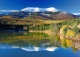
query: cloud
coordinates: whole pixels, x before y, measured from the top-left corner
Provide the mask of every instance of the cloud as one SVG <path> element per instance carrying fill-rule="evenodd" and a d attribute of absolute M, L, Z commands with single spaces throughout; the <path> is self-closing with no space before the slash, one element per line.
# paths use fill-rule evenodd
<path fill-rule="evenodd" d="M 71 13 L 75 15 L 80 15 L 80 13 Z"/>
<path fill-rule="evenodd" d="M 18 10 L 0 10 L 0 12 L 16 12 L 20 10 Z"/>
<path fill-rule="evenodd" d="M 21 10 L 22 11 L 27 11 L 32 12 L 36 12 L 43 11 L 41 12 L 48 11 L 52 12 L 56 12 L 59 11 L 55 8 L 54 7 L 44 8 L 32 7 L 28 7 Z"/>
<path fill-rule="evenodd" d="M 57 9 L 53 7 L 50 7 L 45 10 L 52 12 L 57 12 L 58 10 Z"/>

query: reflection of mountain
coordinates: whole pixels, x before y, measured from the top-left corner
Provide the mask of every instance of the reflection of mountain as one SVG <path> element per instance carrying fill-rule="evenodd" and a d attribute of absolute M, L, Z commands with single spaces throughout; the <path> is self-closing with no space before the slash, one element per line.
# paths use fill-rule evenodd
<path fill-rule="evenodd" d="M 41 51 L 46 50 L 47 51 L 51 51 L 51 52 L 56 50 L 58 48 L 56 47 L 27 47 L 23 48 L 20 48 L 26 51 Z"/>
<path fill-rule="evenodd" d="M 39 51 L 39 47 L 23 47 L 20 49 L 27 51 Z"/>
<path fill-rule="evenodd" d="M 6 44 L 0 44 L 0 49 L 8 49 L 21 48 L 22 50 L 29 51 L 41 51 L 46 50 L 47 51 L 51 51 L 51 52 L 56 50 L 58 48 L 56 47 L 37 47 L 33 46 L 27 47 L 23 47 L 13 46 Z"/>
<path fill-rule="evenodd" d="M 19 48 L 26 51 L 44 51 L 42 50 L 50 51 L 54 51 L 58 48 L 56 47 L 61 47 L 62 46 L 64 48 L 72 47 L 74 49 L 72 50 L 79 49 L 80 49 L 80 45 L 78 43 L 80 42 L 78 41 L 79 42 L 75 41 L 69 39 L 63 38 L 60 36 L 55 34 L 51 36 L 47 36 L 46 34 L 40 33 L 23 33 L 19 32 L 21 33 L 1 33 L 0 36 L 0 49 L 8 49 L 15 48 Z"/>
<path fill-rule="evenodd" d="M 55 39 L 51 38 L 50 37 L 50 36 L 44 33 L 37 33 L 39 32 L 35 33 L 37 32 L 32 33 L 22 32 L 15 33 L 11 32 L 7 33 L 1 33 L 0 36 L 0 49 L 8 49 L 19 48 L 26 51 L 44 51 L 42 50 L 49 51 L 54 51 L 58 48 L 57 47 L 61 46 L 59 44 L 55 44 L 57 43 Z M 53 40 L 52 41 L 52 39 L 53 39 Z M 58 43 L 59 43 L 59 42 L 58 41 Z"/>
<path fill-rule="evenodd" d="M 60 47 L 61 43 L 60 45 L 60 41 L 57 41 L 57 39 L 52 38 L 48 35 L 43 33 L 37 33 L 39 32 L 35 33 L 26 33 L 28 32 L 24 33 L 26 32 L 22 33 L 21 32 L 19 33 L 1 33 L 0 36 L 0 43 L 4 43 L 5 44 L 0 44 L 0 48 L 4 48 L 2 49 L 6 48 L 4 49 L 9 48 L 7 49 L 16 48 L 21 48 L 22 50 L 29 51 L 40 51 L 44 50 L 49 51 L 56 51 L 54 50 L 58 48 L 56 47 Z"/>
<path fill-rule="evenodd" d="M 0 49 L 7 49 L 16 48 L 20 48 L 17 46 L 13 46 L 6 44 L 0 44 Z"/>

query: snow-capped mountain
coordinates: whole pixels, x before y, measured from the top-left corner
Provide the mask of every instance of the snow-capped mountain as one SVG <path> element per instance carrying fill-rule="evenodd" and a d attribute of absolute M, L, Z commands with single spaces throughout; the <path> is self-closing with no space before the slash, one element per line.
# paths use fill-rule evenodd
<path fill-rule="evenodd" d="M 19 10 L 0 10 L 0 16 L 5 16 L 15 12 L 19 12 Z"/>
<path fill-rule="evenodd" d="M 33 7 L 28 7 L 21 10 L 22 11 L 34 12 L 46 12 L 44 11 L 53 12 L 57 12 L 58 10 L 57 9 L 53 7 L 45 8 Z"/>
<path fill-rule="evenodd" d="M 78 16 L 79 17 L 80 17 L 80 13 L 71 13 Z"/>
<path fill-rule="evenodd" d="M 33 7 L 27 7 L 25 8 L 24 8 L 20 10 L 0 10 L 0 14 L 1 14 L 12 12 L 16 12 L 23 11 L 26 12 L 24 11 L 29 12 L 46 12 L 44 11 L 51 12 L 57 12 L 58 10 L 57 9 L 53 7 L 45 8 Z"/>
<path fill-rule="evenodd" d="M 10 13 L 14 12 L 18 12 L 20 10 L 0 10 L 0 14 L 8 15 Z"/>
<path fill-rule="evenodd" d="M 80 15 L 80 13 L 71 13 L 75 15 Z"/>
<path fill-rule="evenodd" d="M 0 16 L 8 15 L 13 17 L 14 18 L 22 18 L 27 17 L 25 18 L 31 19 L 28 17 L 32 16 L 34 16 L 30 18 L 35 19 L 71 19 L 78 18 L 80 15 L 78 17 L 77 15 L 66 12 L 60 11 L 53 7 L 46 8 L 32 7 L 27 7 L 21 10 L 0 10 Z"/>

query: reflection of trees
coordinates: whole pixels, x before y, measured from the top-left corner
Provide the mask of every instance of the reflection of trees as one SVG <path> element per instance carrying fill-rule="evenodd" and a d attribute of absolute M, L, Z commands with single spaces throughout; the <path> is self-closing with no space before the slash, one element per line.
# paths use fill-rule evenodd
<path fill-rule="evenodd" d="M 74 41 L 66 38 L 61 38 L 61 43 L 63 48 L 67 48 L 71 47 L 74 52 L 76 52 L 78 49 L 74 47 L 76 46 L 72 43 L 74 43 Z"/>
<path fill-rule="evenodd" d="M 27 36 L 35 37 L 33 36 L 37 37 L 35 36 L 42 37 L 48 37 L 50 36 L 44 33 L 43 33 L 35 32 L 37 33 L 33 32 L 28 32 L 30 33 L 26 33 L 26 37 Z"/>
<path fill-rule="evenodd" d="M 73 47 L 72 42 L 72 40 L 67 39 L 63 38 L 61 41 L 62 45 L 62 47 L 66 48 L 69 47 Z"/>
<path fill-rule="evenodd" d="M 66 39 L 66 43 L 68 47 L 72 47 L 73 45 L 72 44 L 72 40 Z"/>
<path fill-rule="evenodd" d="M 2 35 L 4 36 L 0 36 L 0 43 L 5 43 L 16 46 L 21 46 L 19 47 L 26 46 L 30 46 L 28 45 L 34 46 L 38 46 L 42 45 L 46 43 L 49 43 L 49 45 L 47 44 L 43 46 L 47 46 L 45 47 L 50 46 L 60 46 L 61 45 L 60 42 L 59 36 L 56 34 L 50 36 L 44 33 L 42 33 L 36 32 L 38 33 L 34 32 L 33 33 L 27 32 L 29 33 L 26 32 L 24 33 L 7 33 L 9 34 L 5 33 L 6 34 L 3 33 Z M 1 35 L 2 34 L 0 34 L 0 35 Z M 4 37 L 5 36 L 7 37 Z"/>
<path fill-rule="evenodd" d="M 67 48 L 66 39 L 64 37 L 61 41 L 62 46 L 63 48 Z"/>
<path fill-rule="evenodd" d="M 27 31 L 24 35 L 24 33 L 7 33 L 9 34 L 6 33 L 0 34 L 0 43 L 5 43 L 10 44 L 16 46 L 21 46 L 19 47 L 23 46 L 27 46 L 29 44 L 32 46 L 40 46 L 38 45 L 42 44 L 46 42 L 49 42 L 49 39 L 46 37 L 49 37 L 49 35 L 42 33 L 27 33 Z"/>
<path fill-rule="evenodd" d="M 49 39 L 51 44 L 55 46 L 59 46 L 57 47 L 61 46 L 60 39 L 60 37 L 56 34 L 52 34 L 54 35 L 51 35 Z"/>

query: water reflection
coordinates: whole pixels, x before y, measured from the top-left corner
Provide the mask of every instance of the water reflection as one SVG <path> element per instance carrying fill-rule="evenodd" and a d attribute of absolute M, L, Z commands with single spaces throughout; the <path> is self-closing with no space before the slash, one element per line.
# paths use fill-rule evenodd
<path fill-rule="evenodd" d="M 15 33 L 11 32 L 7 33 L 9 32 L 5 33 L 7 32 L 4 33 L 4 32 L 0 34 L 0 48 L 2 49 L 6 49 L 17 48 L 21 48 L 22 50 L 29 51 L 38 51 L 45 50 L 50 51 L 54 51 L 58 48 L 56 47 L 50 43 L 51 41 L 50 40 L 52 39 L 49 38 L 50 36 L 46 34 L 42 33 L 40 33 L 36 32 L 38 33 L 33 33 L 27 32 L 29 33 L 25 32 L 16 32 L 18 33 L 14 32 Z"/>
<path fill-rule="evenodd" d="M 51 51 L 51 52 L 56 50 L 57 49 L 59 48 L 55 47 L 38 47 L 32 46 L 26 47 L 28 46 L 24 47 L 14 46 L 6 44 L 0 44 L 0 49 L 10 49 L 19 48 L 26 51 L 43 51 L 41 50 Z"/>
<path fill-rule="evenodd" d="M 36 32 L 38 33 L 32 32 L 34 33 L 30 32 L 4 32 L 0 33 L 0 49 L 14 49 L 19 48 L 26 51 L 44 51 L 42 50 L 53 52 L 51 51 L 55 51 L 61 47 L 66 48 L 64 49 L 68 48 L 72 48 L 75 53 L 78 49 L 79 51 L 79 43 L 78 45 L 75 41 L 68 39 L 65 38 L 56 34 L 50 35 L 44 33 L 40 33 Z"/>

